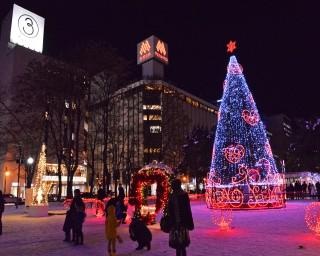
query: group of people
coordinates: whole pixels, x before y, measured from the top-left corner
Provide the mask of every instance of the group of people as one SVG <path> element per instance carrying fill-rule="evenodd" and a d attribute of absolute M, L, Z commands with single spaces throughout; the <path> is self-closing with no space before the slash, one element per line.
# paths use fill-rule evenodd
<path fill-rule="evenodd" d="M 80 195 L 80 190 L 75 188 L 74 193 L 74 197 L 70 206 L 70 209 L 67 211 L 65 221 L 63 226 L 63 230 L 65 233 L 65 239 L 62 241 L 69 242 L 74 242 L 75 245 L 82 245 L 84 241 L 83 233 L 82 228 L 86 215 L 85 210 L 85 205 Z"/>
<path fill-rule="evenodd" d="M 311 199 L 319 198 L 317 199 L 320 200 L 320 183 L 318 180 L 315 184 L 311 182 L 307 183 L 306 181 L 300 182 L 300 180 L 296 180 L 294 183 L 290 183 L 290 184 L 286 186 L 286 192 L 288 199 L 294 200 L 295 199 L 303 199 L 307 197 Z"/>
<path fill-rule="evenodd" d="M 189 230 L 193 230 L 194 226 L 188 194 L 181 189 L 181 182 L 179 179 L 175 179 L 172 183 L 172 192 L 169 198 L 168 207 L 168 215 L 170 219 L 169 245 L 176 250 L 176 256 L 186 256 L 186 248 L 190 243 Z M 117 228 L 121 223 L 125 223 L 126 215 L 126 207 L 124 203 L 125 194 L 120 185 L 118 198 L 111 198 L 107 203 L 105 209 L 105 214 L 106 218 L 105 223 L 105 236 L 108 242 L 108 246 L 107 246 L 109 255 L 114 255 L 116 252 L 116 241 L 122 243 L 123 241 L 117 232 Z M 69 242 L 74 242 L 75 245 L 80 245 L 84 243 L 84 238 L 82 228 L 86 216 L 85 209 L 85 205 L 80 195 L 80 189 L 74 189 L 74 196 L 69 209 L 66 214 L 63 230 L 65 233 L 65 237 L 64 241 Z M 148 228 L 145 223 L 141 221 L 138 217 L 134 217 L 129 226 L 129 232 L 130 238 L 138 243 L 136 250 L 140 250 L 145 247 L 149 250 L 151 250 L 152 233 Z M 4 201 L 1 190 L 0 192 L 0 236 L 2 233 L 2 224 L 1 219 L 4 208 Z"/>
<path fill-rule="evenodd" d="M 194 226 L 190 203 L 190 201 L 187 193 L 182 190 L 181 186 L 181 182 L 179 179 L 175 179 L 172 183 L 172 192 L 169 198 L 167 215 L 168 213 L 170 227 L 169 238 L 169 246 L 176 249 L 176 256 L 186 256 L 186 247 L 189 246 L 190 242 L 189 230 L 193 230 Z M 106 213 L 105 230 L 106 238 L 108 241 L 108 251 L 109 255 L 114 255 L 116 251 L 116 241 L 122 242 L 122 241 L 117 232 L 117 227 L 120 225 L 121 219 L 117 218 L 116 214 L 117 210 L 117 199 L 110 199 L 106 206 Z M 143 222 L 137 217 L 133 217 L 129 227 L 130 238 L 138 243 L 136 250 L 140 250 L 146 247 L 149 251 L 151 248 L 152 234 L 144 222 Z M 119 193 L 119 197 L 121 198 L 121 193 Z"/>

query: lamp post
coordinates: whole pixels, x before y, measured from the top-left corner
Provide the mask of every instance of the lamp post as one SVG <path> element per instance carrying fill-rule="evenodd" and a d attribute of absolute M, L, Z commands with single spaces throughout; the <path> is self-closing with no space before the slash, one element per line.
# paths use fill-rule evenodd
<path fill-rule="evenodd" d="M 28 174 L 30 173 L 31 167 L 33 164 L 34 163 L 34 159 L 30 156 L 29 158 L 28 156 L 27 162 L 28 170 Z M 27 186 L 27 174 L 26 176 L 27 172 L 25 170 L 25 189 Z"/>
<path fill-rule="evenodd" d="M 9 171 L 5 171 L 4 185 L 4 195 L 6 192 L 6 179 L 9 175 L 10 177 L 10 172 Z"/>

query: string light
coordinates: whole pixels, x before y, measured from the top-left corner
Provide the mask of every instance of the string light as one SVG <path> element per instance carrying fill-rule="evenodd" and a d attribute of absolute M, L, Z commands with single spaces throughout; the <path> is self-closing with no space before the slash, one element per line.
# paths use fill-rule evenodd
<path fill-rule="evenodd" d="M 145 187 L 154 183 L 157 183 L 156 196 L 156 200 L 155 209 L 151 211 L 148 211 L 149 215 L 153 215 L 152 218 L 162 209 L 167 205 L 169 194 L 170 184 L 172 177 L 173 179 L 173 174 L 170 168 L 160 163 L 153 162 L 153 163 L 144 167 L 133 175 L 132 181 L 133 193 L 133 197 L 131 201 L 135 206 L 135 210 L 137 215 L 141 215 L 143 209 L 143 213 L 145 213 L 146 207 L 143 208 L 143 190 Z"/>
<path fill-rule="evenodd" d="M 320 202 L 313 202 L 306 207 L 305 214 L 305 220 L 308 227 L 311 231 L 316 232 L 314 233 L 318 236 L 320 236 Z"/>
<path fill-rule="evenodd" d="M 228 209 L 224 210 L 214 210 L 212 215 L 212 219 L 213 223 L 217 225 L 220 229 L 220 230 L 225 231 L 229 230 L 232 222 L 232 210 Z"/>
<path fill-rule="evenodd" d="M 34 198 L 33 199 L 33 204 L 38 205 L 44 205 L 48 204 L 48 199 L 47 195 L 53 183 L 49 182 L 48 183 L 43 181 L 43 176 L 45 175 L 46 171 L 46 156 L 45 151 L 46 147 L 44 143 L 41 148 L 41 151 L 39 155 L 39 160 L 37 166 L 36 172 L 35 185 L 33 191 Z"/>
<path fill-rule="evenodd" d="M 272 208 L 279 208 L 284 206 L 284 178 L 278 173 L 267 136 L 252 95 L 248 87 L 243 74 L 243 69 L 237 61 L 236 56 L 231 56 L 227 69 L 228 71 L 224 84 L 223 96 L 219 111 L 219 116 L 216 133 L 210 170 L 206 183 L 206 201 L 209 208 L 235 209 Z"/>

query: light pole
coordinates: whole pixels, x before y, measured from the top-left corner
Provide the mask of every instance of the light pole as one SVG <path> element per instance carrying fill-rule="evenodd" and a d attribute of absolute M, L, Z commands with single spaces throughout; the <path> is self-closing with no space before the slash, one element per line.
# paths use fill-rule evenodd
<path fill-rule="evenodd" d="M 4 184 L 4 195 L 6 192 L 6 179 L 9 175 L 10 177 L 10 172 L 9 171 L 5 171 L 5 175 Z"/>
<path fill-rule="evenodd" d="M 27 171 L 28 169 L 28 175 L 30 175 L 31 168 L 32 164 L 33 166 L 34 160 L 31 156 L 29 158 L 28 156 L 27 163 L 27 167 L 28 165 Z M 25 170 L 25 189 L 27 186 L 27 173 Z"/>

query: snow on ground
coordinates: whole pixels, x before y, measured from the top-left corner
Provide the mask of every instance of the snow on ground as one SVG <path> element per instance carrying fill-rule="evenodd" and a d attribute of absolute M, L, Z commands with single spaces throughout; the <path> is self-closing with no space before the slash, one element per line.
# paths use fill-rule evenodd
<path fill-rule="evenodd" d="M 304 220 L 305 208 L 311 201 L 298 201 L 288 202 L 286 208 L 282 209 L 246 211 L 239 211 L 233 212 L 233 218 L 232 229 L 228 231 L 220 231 L 212 222 L 212 213 L 202 201 L 193 201 L 192 208 L 195 225 L 195 230 L 191 232 L 191 245 L 187 248 L 188 255 L 201 256 L 212 255 L 227 256 L 231 255 L 244 256 L 272 256 L 276 255 L 283 256 L 299 256 L 320 255 L 320 239 L 309 231 Z M 58 256 L 68 255 L 73 256 L 95 256 L 106 255 L 106 242 L 104 236 L 104 218 L 97 218 L 89 211 L 84 226 L 85 243 L 82 247 L 63 242 L 64 236 L 62 229 L 65 215 L 55 215 L 39 218 L 27 217 L 22 206 L 16 209 L 12 206 L 7 206 L 3 219 L 3 234 L 0 238 L 0 256 L 28 255 L 35 256 L 39 255 Z M 150 226 L 153 236 L 152 247 L 151 251 L 135 251 L 137 244 L 129 239 L 128 224 L 119 226 L 119 232 L 125 242 L 117 245 L 117 256 L 130 255 L 134 256 L 151 255 L 156 256 L 175 255 L 175 251 L 168 246 L 168 235 L 160 231 L 159 224 Z M 56 205 L 49 208 L 54 210 L 63 209 Z"/>

